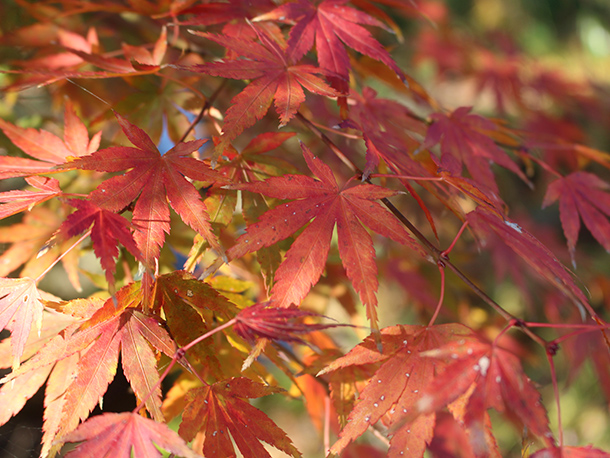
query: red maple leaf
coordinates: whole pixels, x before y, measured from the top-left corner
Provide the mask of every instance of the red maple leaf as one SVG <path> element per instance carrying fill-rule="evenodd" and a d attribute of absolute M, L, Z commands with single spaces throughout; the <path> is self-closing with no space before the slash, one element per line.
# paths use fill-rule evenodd
<path fill-rule="evenodd" d="M 62 432 L 70 431 L 77 425 L 79 420 L 85 419 L 98 402 L 115 375 L 120 354 L 124 373 L 138 399 L 148 398 L 145 404 L 152 417 L 160 422 L 164 419 L 161 410 L 161 392 L 159 386 L 154 390 L 152 396 L 148 397 L 159 379 L 156 367 L 157 361 L 151 345 L 171 356 L 174 355 L 176 347 L 164 328 L 160 326 L 156 319 L 145 315 L 132 307 L 140 305 L 141 293 L 137 284 L 131 284 L 121 289 L 116 295 L 117 306 L 113 299 L 109 299 L 100 310 L 80 327 L 83 331 L 90 327 L 96 327 L 95 337 L 87 351 L 80 359 L 78 365 L 77 376 L 67 391 Z M 79 339 L 78 332 L 72 337 Z M 91 333 L 86 334 L 90 339 Z"/>
<path fill-rule="evenodd" d="M 248 86 L 231 100 L 231 107 L 226 111 L 221 141 L 216 147 L 216 151 L 219 156 L 228 143 L 266 114 L 273 100 L 280 119 L 280 127 L 289 122 L 295 115 L 300 104 L 305 101 L 304 87 L 311 92 L 331 97 L 338 95 L 336 91 L 315 74 L 325 74 L 327 71 L 308 65 L 295 65 L 280 45 L 262 31 L 257 34 L 262 44 L 239 38 L 202 33 L 197 34 L 213 41 L 235 52 L 244 59 L 231 60 L 202 64 L 183 68 L 187 70 L 228 78 L 253 80 Z"/>
<path fill-rule="evenodd" d="M 394 70 L 404 80 L 404 74 L 381 44 L 373 38 L 369 31 L 359 24 L 370 25 L 385 28 L 383 23 L 363 12 L 350 7 L 346 6 L 347 0 L 325 0 L 317 4 L 308 0 L 300 0 L 293 2 L 287 3 L 266 14 L 259 16 L 256 20 L 290 20 L 296 22 L 290 33 L 288 44 L 288 54 L 295 61 L 301 59 L 313 46 L 315 41 L 319 65 L 329 72 L 329 78 L 334 88 L 346 95 L 348 90 L 350 62 L 348 54 L 344 45 L 383 63 Z"/>
<path fill-rule="evenodd" d="M 308 316 L 323 317 L 315 312 L 306 311 L 291 307 L 287 308 L 269 307 L 269 304 L 262 302 L 246 308 L 240 311 L 235 317 L 236 323 L 233 327 L 236 333 L 249 342 L 253 343 L 259 338 L 266 338 L 272 340 L 294 342 L 305 344 L 305 341 L 298 335 L 341 325 L 337 324 L 316 324 L 298 323 L 297 320 Z"/>
<path fill-rule="evenodd" d="M 472 447 L 479 452 L 477 456 L 485 455 L 484 449 L 486 445 L 479 442 L 478 438 L 482 437 L 485 426 L 485 414 L 488 408 L 493 408 L 499 412 L 511 412 L 534 434 L 540 437 L 549 445 L 554 445 L 553 437 L 549 427 L 546 411 L 540 400 L 540 394 L 523 371 L 518 357 L 505 349 L 481 340 L 470 339 L 466 341 L 451 342 L 441 347 L 422 353 L 422 357 L 444 360 L 448 363 L 444 370 L 422 391 L 420 399 L 416 403 L 413 418 L 420 414 L 428 414 L 446 406 L 468 391 L 468 395 L 463 415 L 463 421 L 471 430 Z"/>
<path fill-rule="evenodd" d="M 290 236 L 314 217 L 315 219 L 299 236 L 287 253 L 286 258 L 275 274 L 276 282 L 272 290 L 271 301 L 273 306 L 284 307 L 299 303 L 317 281 L 322 273 L 330 247 L 333 230 L 337 224 L 339 252 L 348 276 L 367 309 L 367 314 L 373 326 L 377 327 L 376 294 L 378 284 L 373 242 L 363 224 L 378 233 L 418 251 L 418 246 L 395 217 L 382 207 L 376 200 L 394 195 L 394 191 L 368 184 L 339 188 L 331 169 L 312 154 L 306 146 L 302 144 L 305 159 L 309 168 L 319 180 L 302 175 L 287 175 L 249 184 L 235 185 L 238 189 L 261 193 L 274 198 L 294 200 L 266 212 L 258 222 L 247 227 L 246 231 L 227 252 L 228 259 L 238 258 L 249 252 L 271 245 Z"/>
<path fill-rule="evenodd" d="M 84 442 L 68 453 L 66 457 L 74 458 L 103 457 L 112 456 L 118 458 L 144 457 L 157 458 L 164 456 L 157 448 L 157 446 L 176 455 L 187 458 L 196 458 L 200 456 L 192 451 L 180 436 L 173 431 L 165 424 L 141 416 L 133 411 L 123 413 L 106 413 L 95 417 L 83 423 L 74 431 L 63 437 L 66 442 Z"/>
<path fill-rule="evenodd" d="M 102 79 L 116 77 L 124 77 L 140 75 L 156 74 L 161 68 L 161 64 L 167 48 L 167 30 L 163 28 L 158 40 L 153 45 L 134 46 L 124 43 L 122 45 L 122 51 L 124 58 L 114 57 L 116 51 L 110 55 L 98 52 L 97 36 L 93 36 L 94 42 L 83 46 L 82 40 L 78 40 L 72 45 L 71 40 L 62 40 L 65 44 L 63 48 L 65 52 L 57 55 L 57 59 L 41 61 L 42 71 L 40 66 L 32 68 L 32 63 L 27 61 L 25 70 L 9 70 L 10 73 L 22 74 L 27 75 L 27 79 L 18 86 L 42 85 L 49 84 L 68 78 L 85 78 Z M 104 70 L 102 71 L 81 71 L 67 67 L 83 64 L 91 64 Z M 95 48 L 91 44 L 96 44 Z"/>
<path fill-rule="evenodd" d="M 179 430 L 179 434 L 187 441 L 192 441 L 198 433 L 203 435 L 202 453 L 206 456 L 235 456 L 231 437 L 245 458 L 271 457 L 260 442 L 265 442 L 293 457 L 300 457 L 301 455 L 283 431 L 265 414 L 248 403 L 246 398 L 257 398 L 281 391 L 280 389 L 263 385 L 243 377 L 220 381 L 210 386 L 192 389 L 187 394 L 188 404 L 184 410 Z"/>
<path fill-rule="evenodd" d="M 91 237 L 94 251 L 106 273 L 106 278 L 110 286 L 114 284 L 115 260 L 119 255 L 118 245 L 119 241 L 137 260 L 142 260 L 142 256 L 128 228 L 131 224 L 123 217 L 98 206 L 87 200 L 72 199 L 68 203 L 78 210 L 67 217 L 58 230 L 60 234 L 70 238 L 85 231 L 93 224 L 91 231 Z"/>
<path fill-rule="evenodd" d="M 480 182 L 495 193 L 494 200 L 499 200 L 498 190 L 489 162 L 494 162 L 512 171 L 526 182 L 528 181 L 524 174 L 503 150 L 499 148 L 489 136 L 488 132 L 494 132 L 497 128 L 492 122 L 478 115 L 470 113 L 472 107 L 460 107 L 449 115 L 442 113 L 435 113 L 431 116 L 433 122 L 428 129 L 422 148 L 429 148 L 440 142 L 441 148 L 441 166 L 455 176 L 461 176 L 462 164 L 465 164 L 473 180 Z"/>
<path fill-rule="evenodd" d="M 439 371 L 445 366 L 444 362 L 425 357 L 421 353 L 440 347 L 448 342 L 461 339 L 470 340 L 473 331 L 462 325 L 456 324 L 447 324 L 429 327 L 421 326 L 392 326 L 381 330 L 382 353 L 380 353 L 374 340 L 370 336 L 344 356 L 335 360 L 317 375 L 338 371 L 332 378 L 341 378 L 343 368 L 348 368 L 346 377 L 350 377 L 349 367 L 377 364 L 377 370 L 359 395 L 354 408 L 349 415 L 348 422 L 341 432 L 339 440 L 332 446 L 331 452 L 339 454 L 349 443 L 361 435 L 372 425 L 382 420 L 385 425 L 394 430 L 393 436 L 390 441 L 389 456 L 398 456 L 401 451 L 407 456 L 422 456 L 427 444 L 431 442 L 435 421 L 434 413 L 423 415 L 408 423 L 404 422 L 413 412 L 422 392 L 431 382 Z"/>
<path fill-rule="evenodd" d="M 505 114 L 509 105 L 514 104 L 521 108 L 525 107 L 522 95 L 524 84 L 522 75 L 524 66 L 520 61 L 519 57 L 512 55 L 510 51 L 505 54 L 495 54 L 486 49 L 480 48 L 472 52 L 477 57 L 476 61 L 478 65 L 473 75 L 477 84 L 476 90 L 476 94 L 481 94 L 490 91 L 494 96 L 497 110 Z"/>
<path fill-rule="evenodd" d="M 107 148 L 63 165 L 62 169 L 79 169 L 115 172 L 132 169 L 125 174 L 113 177 L 103 182 L 89 197 L 93 205 L 115 212 L 122 211 L 137 198 L 133 214 L 132 224 L 137 228 L 134 238 L 148 267 L 153 267 L 170 227 L 168 202 L 187 224 L 209 241 L 210 245 L 220 251 L 216 238 L 212 231 L 206 209 L 196 188 L 186 178 L 208 182 L 226 181 L 223 177 L 209 168 L 205 163 L 189 156 L 204 144 L 206 140 L 197 140 L 178 144 L 162 156 L 148 135 L 144 131 L 130 123 L 117 113 L 116 116 L 124 133 L 136 148 L 120 146 Z"/>
<path fill-rule="evenodd" d="M 89 63 L 107 71 L 103 73 L 97 72 L 67 73 L 60 76 L 85 77 L 101 77 L 105 78 L 115 76 L 121 76 L 136 73 L 153 73 L 161 69 L 160 65 L 165 55 L 167 47 L 167 32 L 165 27 L 162 29 L 159 37 L 152 47 L 152 53 L 149 45 L 139 46 L 134 46 L 126 43 L 122 43 L 122 50 L 125 58 L 112 57 L 102 54 L 94 53 L 68 47 L 64 48 L 69 52 L 73 53 L 85 62 Z"/>
<path fill-rule="evenodd" d="M 550 184 L 544 197 L 543 208 L 559 199 L 560 217 L 564 233 L 566 237 L 571 258 L 574 264 L 575 248 L 580 228 L 581 218 L 593 236 L 610 253 L 610 223 L 607 218 L 610 217 L 610 194 L 601 190 L 610 190 L 610 185 L 595 175 L 587 172 L 579 171 L 571 174 L 566 177 L 559 178 Z"/>
<path fill-rule="evenodd" d="M 68 157 L 91 154 L 98 149 L 101 136 L 101 132 L 93 136 L 89 142 L 87 128 L 75 113 L 71 103 L 67 102 L 65 109 L 65 127 L 63 140 L 48 131 L 19 127 L 0 119 L 0 128 L 11 141 L 25 153 L 38 160 L 9 156 L 0 156 L 0 179 L 38 174 L 51 172 L 56 164 L 63 164 Z"/>

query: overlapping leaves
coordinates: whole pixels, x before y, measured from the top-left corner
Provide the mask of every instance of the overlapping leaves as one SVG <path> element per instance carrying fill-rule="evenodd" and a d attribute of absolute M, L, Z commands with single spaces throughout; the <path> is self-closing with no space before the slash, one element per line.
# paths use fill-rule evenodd
<path fill-rule="evenodd" d="M 275 275 L 276 282 L 271 292 L 271 301 L 275 306 L 286 307 L 292 304 L 299 304 L 322 273 L 329 250 L 333 229 L 337 226 L 339 251 L 347 274 L 367 309 L 367 314 L 373 326 L 377 327 L 376 296 L 378 281 L 372 240 L 364 225 L 389 238 L 417 250 L 417 246 L 401 224 L 375 200 L 395 195 L 394 191 L 369 184 L 339 188 L 331 169 L 318 158 L 314 157 L 306 146 L 302 144 L 304 156 L 308 166 L 318 180 L 302 175 L 289 175 L 237 186 L 241 189 L 277 198 L 293 200 L 265 213 L 258 222 L 247 227 L 246 231 L 227 252 L 229 259 L 238 258 L 249 252 L 271 245 L 291 235 L 312 219 L 312 223 L 301 233 L 290 249 Z"/>
<path fill-rule="evenodd" d="M 258 32 L 261 43 L 234 37 L 214 35 L 207 33 L 199 34 L 237 53 L 242 59 L 214 62 L 188 67 L 188 70 L 235 79 L 247 79 L 252 80 L 248 86 L 231 100 L 231 105 L 225 116 L 221 140 L 215 151 L 220 155 L 228 143 L 266 114 L 273 100 L 280 119 L 280 127 L 289 122 L 295 115 L 299 107 L 305 100 L 304 87 L 311 92 L 331 97 L 336 96 L 337 92 L 326 84 L 317 74 L 325 74 L 329 72 L 309 65 L 296 65 L 281 46 L 263 32 Z"/>

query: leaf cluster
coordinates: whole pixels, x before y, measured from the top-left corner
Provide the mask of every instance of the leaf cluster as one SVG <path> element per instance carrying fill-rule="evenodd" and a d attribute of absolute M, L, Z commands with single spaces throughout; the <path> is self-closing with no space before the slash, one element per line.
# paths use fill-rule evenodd
<path fill-rule="evenodd" d="M 44 386 L 44 409 L 40 456 L 162 456 L 159 448 L 178 456 L 270 456 L 268 445 L 294 458 L 309 453 L 332 456 L 504 456 L 517 453 L 540 457 L 609 456 L 582 438 L 572 444 L 565 435 L 560 410 L 563 392 L 588 360 L 594 369 L 600 405 L 610 400 L 610 287 L 605 250 L 610 252 L 610 154 L 596 148 L 586 129 L 610 111 L 605 85 L 571 78 L 550 66 L 535 64 L 513 46 L 486 46 L 456 29 L 444 4 L 433 1 L 353 0 L 237 1 L 60 0 L 40 3 L 15 2 L 32 21 L 0 37 L 0 44 L 23 50 L 23 57 L 3 66 L 4 104 L 15 104 L 14 116 L 0 122 L 8 154 L 0 156 L 0 243 L 7 245 L 0 257 L 0 330 L 8 331 L 0 344 L 0 424 L 6 424 Z M 304 445 L 251 399 L 266 397 L 303 402 L 319 443 Z M 125 375 L 138 405 L 132 412 L 93 414 L 119 370 Z M 43 126 L 26 127 L 16 114 L 28 109 L 27 91 L 35 87 L 50 104 Z M 69 299 L 62 290 L 46 291 L 44 279 L 59 270 L 59 261 L 78 297 Z M 435 90 L 436 86 L 475 87 L 478 95 L 461 104 Z M 429 59 L 437 69 L 436 81 L 417 83 L 417 62 Z M 513 444 L 501 441 L 506 424 L 514 427 Z M 553 404 L 558 420 L 549 421 L 547 410 Z M 559 202 L 559 214 L 543 209 Z"/>

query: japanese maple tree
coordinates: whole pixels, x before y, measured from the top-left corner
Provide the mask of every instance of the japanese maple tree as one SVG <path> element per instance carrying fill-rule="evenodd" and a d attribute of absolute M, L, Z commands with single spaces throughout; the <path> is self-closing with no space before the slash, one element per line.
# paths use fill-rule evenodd
<path fill-rule="evenodd" d="M 610 436 L 586 431 L 584 420 L 568 409 L 587 379 L 585 407 L 599 412 L 596 421 L 607 426 L 610 397 L 610 157 L 609 82 L 569 73 L 549 60 L 535 60 L 508 34 L 466 31 L 439 0 L 162 0 L 58 0 L 46 2 L 9 1 L 0 21 L 0 45 L 9 50 L 1 65 L 0 212 L 0 426 L 11 429 L 27 402 L 40 391 L 43 401 L 38 443 L 26 452 L 42 456 L 226 456 L 344 456 L 439 457 L 534 456 L 538 457 L 609 456 Z M 107 407 L 113 383 L 122 376 L 127 387 L 122 408 Z"/>

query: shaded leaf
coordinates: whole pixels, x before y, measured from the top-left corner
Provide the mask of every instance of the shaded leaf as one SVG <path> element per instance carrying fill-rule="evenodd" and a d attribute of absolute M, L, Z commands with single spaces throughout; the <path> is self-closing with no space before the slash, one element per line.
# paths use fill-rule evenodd
<path fill-rule="evenodd" d="M 490 165 L 492 161 L 510 170 L 526 182 L 528 181 L 524 174 L 502 149 L 498 147 L 490 137 L 488 133 L 496 130 L 496 126 L 490 121 L 478 115 L 470 113 L 472 107 L 460 107 L 448 115 L 441 113 L 436 113 L 432 115 L 433 122 L 428 129 L 422 148 L 429 148 L 440 142 L 441 148 L 441 167 L 455 176 L 461 176 L 462 163 L 466 166 L 473 180 L 482 184 L 496 194 L 491 197 L 495 200 L 499 199 L 498 189 Z"/>
<path fill-rule="evenodd" d="M 75 236 L 85 231 L 93 224 L 91 231 L 91 237 L 94 251 L 106 273 L 106 278 L 109 285 L 114 285 L 115 260 L 119 255 L 118 243 L 120 242 L 136 259 L 143 261 L 142 256 L 129 229 L 130 223 L 123 217 L 98 206 L 91 201 L 73 199 L 67 202 L 78 210 L 68 216 L 59 228 L 59 233 L 68 237 Z"/>
<path fill-rule="evenodd" d="M 242 310 L 235 317 L 236 323 L 233 327 L 236 333 L 251 344 L 260 338 L 264 338 L 277 341 L 285 341 L 289 342 L 306 343 L 299 335 L 332 327 L 341 326 L 338 324 L 321 324 L 301 323 L 297 322 L 298 319 L 310 316 L 319 317 L 323 316 L 313 312 L 300 310 L 296 308 L 280 308 L 268 306 L 270 304 L 264 302 L 253 305 Z"/>
<path fill-rule="evenodd" d="M 301 455 L 283 431 L 262 412 L 249 404 L 246 398 L 257 398 L 278 392 L 279 389 L 263 385 L 246 378 L 241 377 L 221 381 L 213 385 L 190 390 L 187 396 L 189 402 L 183 413 L 179 433 L 187 441 L 192 441 L 199 432 L 203 437 L 202 453 L 206 456 L 231 456 L 235 455 L 231 437 L 245 458 L 271 457 L 260 442 L 265 442 L 293 457 L 300 457 Z"/>
<path fill-rule="evenodd" d="M 220 294 L 211 286 L 194 278 L 191 274 L 181 271 L 177 271 L 157 277 L 154 289 L 154 310 L 162 309 L 165 314 L 168 329 L 178 345 L 184 346 L 217 326 L 219 322 L 223 323 L 234 317 L 238 311 L 237 307 Z M 219 357 L 221 350 L 228 347 L 216 339 L 212 341 L 208 340 L 199 343 L 189 350 L 189 355 L 193 355 L 215 379 L 222 379 L 226 377 L 225 372 L 230 373 L 233 366 L 238 372 L 242 362 L 240 353 L 232 352 L 225 354 L 221 364 Z"/>
<path fill-rule="evenodd" d="M 610 185 L 592 173 L 579 171 L 554 181 L 549 185 L 543 201 L 543 208 L 559 200 L 560 217 L 564 233 L 566 237 L 572 261 L 575 265 L 575 249 L 582 219 L 593 236 L 610 253 L 610 223 L 608 219 L 610 215 L 610 194 L 606 191 L 610 190 Z"/>
<path fill-rule="evenodd" d="M 551 252 L 536 238 L 517 224 L 496 214 L 483 207 L 478 207 L 475 211 L 468 213 L 467 220 L 477 233 L 484 235 L 494 233 L 507 245 L 513 250 L 540 275 L 562 291 L 570 295 L 582 304 L 587 304 L 588 302 L 584 294 L 576 285 L 570 274 Z"/>

